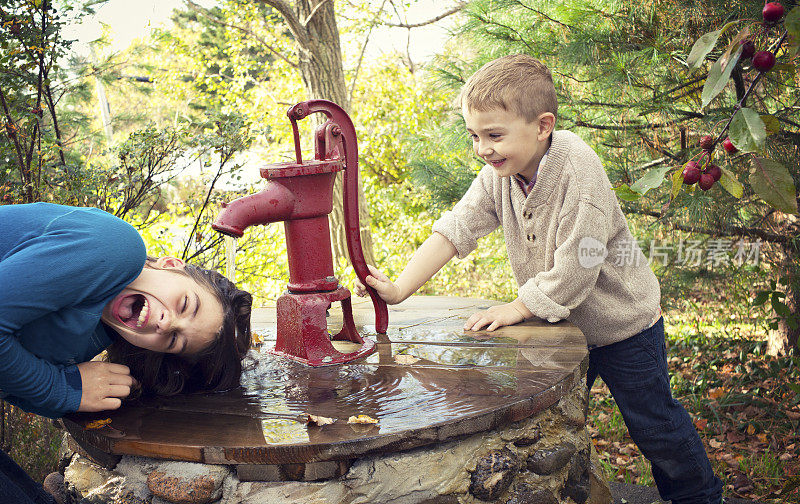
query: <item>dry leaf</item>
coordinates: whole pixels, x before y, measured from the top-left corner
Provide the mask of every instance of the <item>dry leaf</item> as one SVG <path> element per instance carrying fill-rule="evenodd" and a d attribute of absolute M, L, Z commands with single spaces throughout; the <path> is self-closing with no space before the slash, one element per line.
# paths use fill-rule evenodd
<path fill-rule="evenodd" d="M 793 420 L 800 420 L 800 412 L 789 411 L 785 411 L 786 416 L 790 419 Z"/>
<path fill-rule="evenodd" d="M 755 432 L 755 427 L 751 424 L 749 424 L 746 431 L 748 435 L 753 435 Z"/>
<path fill-rule="evenodd" d="M 702 418 L 695 421 L 695 425 L 697 429 L 702 431 L 706 428 L 708 421 L 707 419 Z"/>
<path fill-rule="evenodd" d="M 709 442 L 709 444 L 712 448 L 717 449 L 721 448 L 723 445 L 724 444 L 714 439 L 710 439 Z"/>
<path fill-rule="evenodd" d="M 328 425 L 334 423 L 337 419 L 327 417 L 308 414 L 306 422 L 309 425 L 314 425 L 321 426 Z"/>
<path fill-rule="evenodd" d="M 377 424 L 378 420 L 371 417 L 367 415 L 363 415 L 353 416 L 349 417 L 347 423 L 350 424 Z"/>
<path fill-rule="evenodd" d="M 399 354 L 394 356 L 394 361 L 398 364 L 404 365 L 408 365 L 413 364 L 419 361 L 420 359 L 411 355 L 405 354 Z"/>
<path fill-rule="evenodd" d="M 709 398 L 712 399 L 718 399 L 724 395 L 725 395 L 726 391 L 727 390 L 723 387 L 717 387 L 709 390 Z"/>
<path fill-rule="evenodd" d="M 112 420 L 109 418 L 101 419 L 88 422 L 85 425 L 85 429 L 90 430 L 94 430 L 99 429 L 111 423 Z"/>

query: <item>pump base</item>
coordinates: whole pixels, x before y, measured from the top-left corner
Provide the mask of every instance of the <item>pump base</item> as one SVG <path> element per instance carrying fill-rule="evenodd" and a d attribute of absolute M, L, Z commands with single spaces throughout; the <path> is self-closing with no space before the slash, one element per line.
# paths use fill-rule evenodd
<path fill-rule="evenodd" d="M 277 339 L 275 348 L 270 353 L 294 360 L 314 367 L 341 364 L 367 356 L 375 351 L 375 342 L 367 338 L 362 338 L 357 332 L 353 318 L 350 291 L 344 287 L 340 286 L 335 290 L 328 292 L 304 293 L 300 294 L 287 292 L 279 297 L 276 304 L 277 312 Z M 339 333 L 331 337 L 327 329 L 326 311 L 334 301 L 341 301 L 344 325 Z M 331 344 L 331 340 L 348 341 L 362 345 L 357 351 L 349 353 L 338 352 Z"/>

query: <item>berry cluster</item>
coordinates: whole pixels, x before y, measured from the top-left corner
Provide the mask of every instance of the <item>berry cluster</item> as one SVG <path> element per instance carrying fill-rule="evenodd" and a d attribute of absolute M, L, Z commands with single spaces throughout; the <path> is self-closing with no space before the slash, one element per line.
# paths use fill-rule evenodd
<path fill-rule="evenodd" d="M 708 161 L 702 168 L 698 162 L 691 160 L 684 165 L 682 173 L 683 181 L 684 185 L 691 185 L 695 183 L 704 191 L 708 190 L 717 182 L 721 179 L 722 173 L 720 167 Z"/>
<path fill-rule="evenodd" d="M 710 161 L 718 139 L 715 141 L 711 135 L 703 135 L 698 143 L 702 150 L 699 161 L 692 160 L 683 165 L 682 177 L 684 185 L 692 185 L 696 183 L 702 190 L 707 191 L 721 178 L 721 169 Z M 763 74 L 772 69 L 776 61 L 774 53 L 768 50 L 756 51 L 756 44 L 751 39 L 742 39 L 741 44 L 741 52 L 740 61 L 751 60 L 751 65 L 754 69 Z M 771 25 L 780 21 L 784 15 L 784 8 L 780 2 L 767 2 L 762 11 L 762 16 L 765 24 Z M 723 149 L 730 155 L 734 154 L 739 151 L 728 136 L 722 142 Z M 705 158 L 705 164 L 701 165 Z"/>

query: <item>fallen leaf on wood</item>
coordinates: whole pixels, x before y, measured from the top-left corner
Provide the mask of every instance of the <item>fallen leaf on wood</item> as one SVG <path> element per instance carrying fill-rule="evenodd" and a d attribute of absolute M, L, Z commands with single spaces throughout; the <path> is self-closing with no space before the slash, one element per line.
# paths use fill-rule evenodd
<path fill-rule="evenodd" d="M 420 359 L 411 355 L 405 354 L 399 354 L 394 356 L 394 359 L 397 364 L 406 365 L 414 364 L 420 360 Z"/>
<path fill-rule="evenodd" d="M 109 418 L 101 419 L 88 422 L 85 425 L 85 429 L 90 430 L 94 430 L 99 429 L 111 423 L 112 420 Z"/>
<path fill-rule="evenodd" d="M 353 416 L 349 417 L 347 423 L 350 424 L 377 424 L 378 420 L 371 417 L 367 415 L 363 415 Z"/>
<path fill-rule="evenodd" d="M 334 423 L 337 419 L 321 416 L 313 415 L 309 414 L 307 417 L 307 425 L 314 425 L 321 426 L 328 425 Z"/>

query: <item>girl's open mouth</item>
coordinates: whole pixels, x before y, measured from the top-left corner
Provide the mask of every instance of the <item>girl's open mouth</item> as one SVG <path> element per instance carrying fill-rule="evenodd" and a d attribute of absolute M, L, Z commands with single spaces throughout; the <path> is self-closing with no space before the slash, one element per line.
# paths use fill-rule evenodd
<path fill-rule="evenodd" d="M 149 316 L 150 308 L 149 303 L 144 295 L 140 294 L 130 294 L 119 300 L 114 311 L 117 319 L 126 326 L 139 329 L 147 323 Z"/>
<path fill-rule="evenodd" d="M 503 165 L 506 160 L 504 159 L 499 160 L 489 161 L 490 164 L 496 168 L 498 168 Z"/>

